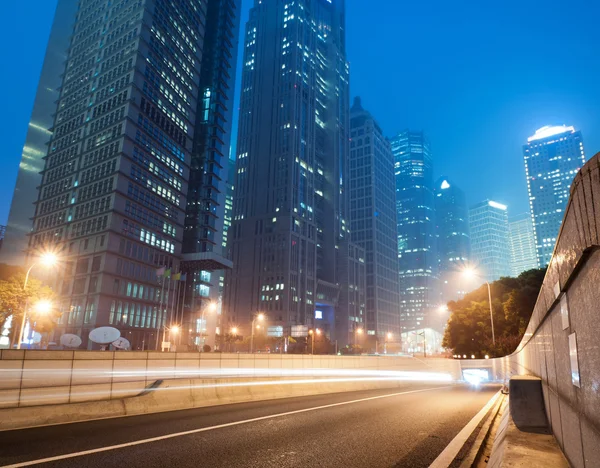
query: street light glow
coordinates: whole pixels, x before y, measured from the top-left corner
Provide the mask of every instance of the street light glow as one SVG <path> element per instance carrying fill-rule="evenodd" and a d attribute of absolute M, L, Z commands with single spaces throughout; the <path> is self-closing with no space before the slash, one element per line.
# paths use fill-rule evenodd
<path fill-rule="evenodd" d="M 217 309 L 217 305 L 216 303 L 211 301 L 208 305 L 207 308 L 211 313 Z"/>
<path fill-rule="evenodd" d="M 362 328 L 358 328 L 356 331 L 357 334 L 361 334 L 363 333 L 363 329 Z"/>
<path fill-rule="evenodd" d="M 257 318 L 259 321 L 263 321 L 265 319 L 265 315 L 263 313 L 259 313 L 257 316 Z"/>
<path fill-rule="evenodd" d="M 52 302 L 47 300 L 41 300 L 35 304 L 34 309 L 37 313 L 42 314 L 48 314 L 52 309 Z"/>
<path fill-rule="evenodd" d="M 179 333 L 180 329 L 180 327 L 176 325 L 172 326 L 170 330 L 171 330 L 172 333 L 177 334 Z"/>
<path fill-rule="evenodd" d="M 321 330 L 317 328 L 316 330 L 316 334 L 319 335 L 321 334 Z"/>
<path fill-rule="evenodd" d="M 467 268 L 463 269 L 462 274 L 468 279 L 472 279 L 476 277 L 477 275 L 477 271 L 472 267 L 465 267 Z"/>
<path fill-rule="evenodd" d="M 46 267 L 50 267 L 54 266 L 57 262 L 57 258 L 56 254 L 49 252 L 42 254 L 40 258 L 40 263 Z"/>
<path fill-rule="evenodd" d="M 238 328 L 237 327 L 233 327 L 231 330 L 231 333 L 235 335 L 237 335 L 238 331 Z"/>
<path fill-rule="evenodd" d="M 387 338 L 390 339 L 391 339 L 393 335 L 391 334 L 393 333 L 389 332 L 387 334 Z"/>

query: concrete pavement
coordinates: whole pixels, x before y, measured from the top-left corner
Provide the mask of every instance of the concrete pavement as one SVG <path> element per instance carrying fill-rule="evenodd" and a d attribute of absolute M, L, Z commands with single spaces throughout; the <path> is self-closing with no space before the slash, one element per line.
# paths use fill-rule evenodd
<path fill-rule="evenodd" d="M 237 404 L 28 429 L 0 433 L 0 466 L 33 466 L 50 457 L 42 466 L 53 467 L 93 467 L 97 466 L 150 467 L 178 466 L 243 467 L 423 467 L 428 466 L 496 392 L 496 387 L 475 390 L 465 386 L 408 383 L 398 388 L 352 392 Z"/>

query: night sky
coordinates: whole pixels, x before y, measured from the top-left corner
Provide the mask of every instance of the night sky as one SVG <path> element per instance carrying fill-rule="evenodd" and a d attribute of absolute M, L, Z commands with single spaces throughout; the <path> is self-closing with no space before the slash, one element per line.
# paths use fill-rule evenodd
<path fill-rule="evenodd" d="M 444 173 L 465 191 L 470 204 L 489 197 L 509 205 L 510 213 L 515 214 L 527 210 L 526 188 L 521 146 L 537 128 L 550 124 L 572 124 L 583 133 L 587 158 L 600 151 L 600 38 L 597 32 L 600 4 L 599 0 L 546 1 L 534 0 L 507 0 L 500 2 L 429 0 L 346 0 L 347 20 L 347 52 L 351 67 L 351 90 L 362 97 L 363 106 L 372 113 L 389 136 L 402 129 L 425 130 L 432 144 L 436 176 Z M 0 37 L 3 70 L 0 74 L 0 83 L 3 94 L 3 110 L 0 114 L 2 142 L 0 162 L 0 224 L 5 224 L 54 11 L 57 0 L 4 1 Z M 243 0 L 243 25 L 253 0 Z"/>

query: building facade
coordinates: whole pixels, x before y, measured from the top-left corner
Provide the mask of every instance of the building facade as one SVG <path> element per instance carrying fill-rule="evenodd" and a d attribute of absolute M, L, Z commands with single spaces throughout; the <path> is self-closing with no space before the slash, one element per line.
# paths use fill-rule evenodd
<path fill-rule="evenodd" d="M 533 229 L 532 218 L 530 213 L 524 213 L 509 219 L 509 232 L 511 256 L 511 274 L 514 278 L 518 276 L 523 272 L 532 269 L 538 268 L 538 264 Z"/>
<path fill-rule="evenodd" d="M 511 262 L 507 206 L 491 200 L 486 200 L 471 207 L 469 211 L 469 222 L 471 237 L 471 244 L 473 263 L 477 270 L 479 276 L 489 282 L 511 276 Z"/>
<path fill-rule="evenodd" d="M 197 307 L 185 300 L 187 290 L 199 290 L 208 270 L 225 267 L 218 259 L 193 256 L 199 252 L 216 250 L 204 245 L 220 245 L 219 232 L 219 194 L 225 191 L 219 176 L 222 153 L 227 154 L 228 125 L 221 102 L 232 98 L 231 91 L 213 84 L 218 80 L 217 70 L 223 70 L 222 82 L 235 66 L 217 58 L 236 53 L 230 38 L 224 42 L 220 36 L 235 35 L 240 3 L 153 0 L 121 2 L 82 0 L 72 10 L 70 0 L 60 0 L 55 25 L 69 24 L 70 42 L 58 41 L 66 57 L 52 123 L 27 251 L 32 256 L 49 249 L 59 254 L 60 262 L 55 288 L 62 313 L 55 334 L 78 333 L 88 348 L 93 346 L 87 339 L 91 328 L 106 325 L 118 328 L 134 349 L 151 349 L 159 346 L 166 325 L 192 323 Z M 207 110 L 206 89 L 210 87 L 218 97 Z M 12 209 L 28 200 L 16 193 Z M 174 281 L 187 269 L 187 283 Z M 206 199 L 217 200 L 206 209 Z M 163 267 L 167 274 L 157 279 Z"/>
<path fill-rule="evenodd" d="M 50 130 L 54 123 L 54 114 L 56 110 L 56 102 L 59 98 L 62 74 L 70 42 L 73 25 L 78 8 L 78 0 L 59 0 L 57 5 L 39 81 L 18 172 L 16 184 L 3 243 L 4 248 L 0 252 L 0 263 L 7 263 L 13 265 L 24 265 L 29 237 L 32 230 L 32 219 L 35 213 L 35 206 L 38 196 L 37 191 L 32 189 L 41 185 L 45 158 L 48 150 L 47 143 L 52 134 Z"/>
<path fill-rule="evenodd" d="M 228 234 L 234 267 L 227 279 L 225 292 L 228 323 L 242 328 L 247 335 L 252 317 L 259 312 L 265 313 L 270 325 L 288 328 L 294 325 L 313 326 L 316 320 L 327 336 L 347 342 L 357 323 L 364 325 L 364 305 L 349 299 L 357 287 L 362 293 L 364 286 L 348 281 L 351 253 L 346 214 L 348 190 L 347 171 L 349 136 L 348 67 L 345 50 L 345 14 L 343 2 L 320 0 L 288 2 L 255 1 L 245 31 L 234 203 L 232 225 Z"/>
<path fill-rule="evenodd" d="M 585 161 L 585 157 L 582 134 L 572 126 L 547 126 L 537 130 L 535 134 L 528 138 L 528 142 L 523 148 L 525 169 L 527 181 L 530 209 L 532 216 L 538 266 L 545 267 L 550 261 L 570 194 L 570 187 L 575 176 Z"/>
<path fill-rule="evenodd" d="M 437 252 L 436 245 L 435 210 L 433 179 L 433 161 L 429 143 L 423 132 L 415 132 L 407 130 L 400 133 L 392 139 L 391 144 L 394 157 L 397 217 L 401 317 L 401 327 L 403 332 L 430 326 L 428 321 L 440 305 Z"/>
<path fill-rule="evenodd" d="M 435 184 L 435 199 L 436 221 L 437 249 L 442 297 L 442 303 L 455 300 L 464 293 L 464 282 L 462 276 L 463 270 L 471 264 L 471 243 L 469 225 L 469 214 L 464 192 L 446 177 L 440 177 Z"/>
<path fill-rule="evenodd" d="M 397 251 L 397 232 L 394 173 L 394 159 L 389 141 L 384 137 L 381 129 L 375 119 L 361 107 L 360 98 L 356 98 L 350 114 L 351 139 L 349 164 L 350 200 L 350 216 L 351 240 L 365 250 L 366 258 L 366 292 L 367 334 L 385 338 L 389 332 L 398 337 L 400 336 L 399 319 L 399 285 Z"/>

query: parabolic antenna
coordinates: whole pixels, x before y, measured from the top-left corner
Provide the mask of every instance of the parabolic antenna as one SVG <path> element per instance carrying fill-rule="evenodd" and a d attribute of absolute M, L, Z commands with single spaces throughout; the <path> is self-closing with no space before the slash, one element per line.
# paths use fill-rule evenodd
<path fill-rule="evenodd" d="M 130 343 L 127 339 L 123 337 L 119 337 L 118 339 L 112 342 L 112 345 L 116 348 L 126 350 L 130 348 Z"/>
<path fill-rule="evenodd" d="M 36 344 L 38 344 L 41 342 L 42 336 L 39 332 L 34 332 L 32 336 L 32 342 Z"/>
<path fill-rule="evenodd" d="M 89 339 L 93 342 L 99 344 L 109 344 L 117 340 L 120 336 L 120 331 L 115 328 L 111 327 L 100 327 L 90 331 L 89 335 Z"/>
<path fill-rule="evenodd" d="M 71 348 L 75 348 L 79 347 L 82 343 L 82 341 L 80 337 L 74 334 L 63 334 L 60 339 L 60 344 L 63 346 Z"/>

